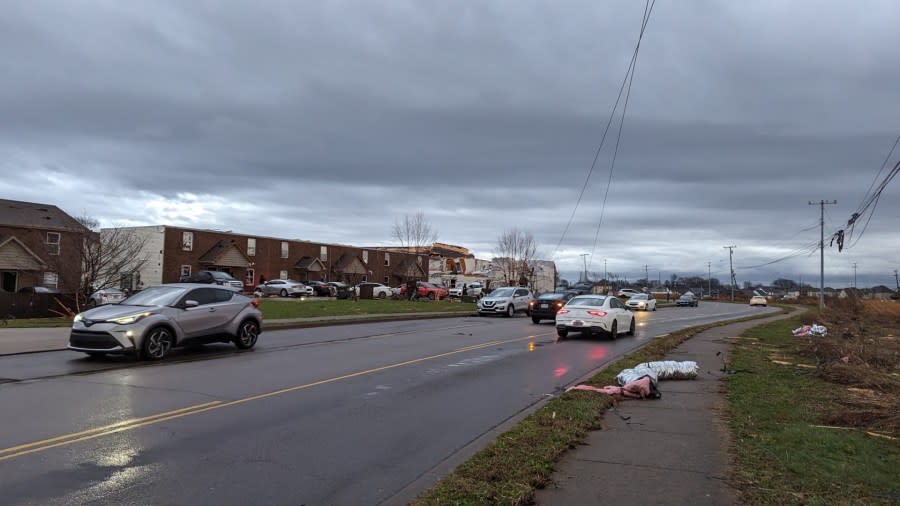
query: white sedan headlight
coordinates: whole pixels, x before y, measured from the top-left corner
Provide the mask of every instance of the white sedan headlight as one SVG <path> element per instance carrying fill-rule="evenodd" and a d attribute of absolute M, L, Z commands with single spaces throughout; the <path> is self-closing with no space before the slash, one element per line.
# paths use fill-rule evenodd
<path fill-rule="evenodd" d="M 145 317 L 149 316 L 151 313 L 147 312 L 143 312 L 114 319 L 108 321 L 121 325 L 125 325 L 132 324 L 136 322 Z"/>
<path fill-rule="evenodd" d="M 74 317 L 73 322 L 77 322 L 82 321 L 83 317 L 81 313 L 79 313 Z"/>

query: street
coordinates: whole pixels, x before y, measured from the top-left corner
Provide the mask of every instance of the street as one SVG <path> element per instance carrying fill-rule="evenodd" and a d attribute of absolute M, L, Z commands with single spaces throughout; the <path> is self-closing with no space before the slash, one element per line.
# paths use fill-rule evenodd
<path fill-rule="evenodd" d="M 229 344 L 181 351 L 166 362 L 148 365 L 123 356 L 97 360 L 67 351 L 0 357 L 0 403 L 0 486 L 5 504 L 353 504 L 404 503 L 491 440 L 497 432 L 545 399 L 654 337 L 690 326 L 776 310 L 702 301 L 698 308 L 668 308 L 637 314 L 637 333 L 614 340 L 573 336 L 557 344 L 552 322 L 534 325 L 529 318 L 473 317 L 349 325 L 264 332 L 255 351 L 237 353 Z"/>

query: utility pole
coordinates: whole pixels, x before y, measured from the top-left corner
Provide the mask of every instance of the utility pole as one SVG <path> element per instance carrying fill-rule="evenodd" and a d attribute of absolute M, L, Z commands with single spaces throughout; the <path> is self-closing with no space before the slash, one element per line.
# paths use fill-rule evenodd
<path fill-rule="evenodd" d="M 736 283 L 736 279 L 734 270 L 733 265 L 733 250 L 737 247 L 734 245 L 730 245 L 728 246 L 724 246 L 723 249 L 729 249 L 729 258 L 731 278 L 731 301 L 734 302 L 734 288 Z"/>
<path fill-rule="evenodd" d="M 853 288 L 855 289 L 859 288 L 857 286 L 857 264 L 855 261 L 853 264 L 854 275 Z"/>
<path fill-rule="evenodd" d="M 608 279 L 607 263 L 607 259 L 604 259 L 604 283 L 609 284 Z"/>
<path fill-rule="evenodd" d="M 708 261 L 708 294 L 711 298 L 711 262 Z"/>
<path fill-rule="evenodd" d="M 649 287 L 650 283 L 649 281 L 648 266 L 649 265 L 645 264 L 645 280 L 648 287 Z"/>
<path fill-rule="evenodd" d="M 898 270 L 896 269 L 894 270 L 895 278 L 895 284 L 896 282 L 898 292 L 900 292 L 900 277 L 898 277 Z"/>
<path fill-rule="evenodd" d="M 808 201 L 809 205 L 820 205 L 820 280 L 819 303 L 820 312 L 825 307 L 824 296 L 824 204 L 833 205 L 837 204 L 837 200 L 832 200 L 828 201 L 824 200 L 820 200 L 819 202 Z"/>

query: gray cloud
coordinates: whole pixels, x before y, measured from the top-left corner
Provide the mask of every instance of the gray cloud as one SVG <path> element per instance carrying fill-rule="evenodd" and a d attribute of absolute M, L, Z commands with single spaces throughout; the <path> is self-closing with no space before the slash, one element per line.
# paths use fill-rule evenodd
<path fill-rule="evenodd" d="M 802 2 L 658 3 L 643 43 L 597 247 L 593 244 L 606 187 L 613 137 L 604 149 L 567 238 L 556 248 L 596 149 L 637 34 L 642 7 L 634 4 L 481 2 L 456 6 L 439 2 L 127 2 L 22 2 L 3 5 L 0 21 L 0 91 L 0 193 L 7 198 L 54 202 L 74 214 L 89 213 L 107 224 L 180 223 L 269 235 L 348 243 L 387 244 L 392 220 L 423 209 L 445 241 L 462 244 L 487 257 L 503 227 L 518 226 L 533 231 L 544 252 L 568 272 L 581 268 L 580 253 L 594 251 L 593 267 L 603 259 L 637 278 L 645 263 L 664 273 L 704 273 L 707 260 L 721 267 L 724 244 L 738 243 L 741 265 L 756 265 L 781 256 L 817 239 L 815 230 L 802 233 L 818 216 L 806 200 L 839 199 L 829 211 L 829 231 L 841 225 L 862 199 L 896 134 L 900 108 L 897 27 L 900 6 L 888 1 L 857 4 Z M 899 203 L 896 181 L 888 189 L 862 242 L 846 253 L 828 252 L 834 283 L 845 283 L 848 258 L 875 282 L 888 284 L 897 261 Z M 803 258 L 739 272 L 739 280 L 770 281 L 777 275 L 817 273 L 816 258 Z"/>

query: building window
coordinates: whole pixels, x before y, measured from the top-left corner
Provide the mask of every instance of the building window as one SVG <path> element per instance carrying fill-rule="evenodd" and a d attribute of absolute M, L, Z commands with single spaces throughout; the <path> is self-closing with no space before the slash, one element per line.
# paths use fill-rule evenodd
<path fill-rule="evenodd" d="M 389 282 L 389 276 L 384 276 L 384 284 L 386 284 L 386 286 Z"/>
<path fill-rule="evenodd" d="M 193 232 L 185 231 L 182 235 L 182 251 L 193 251 Z"/>
<path fill-rule="evenodd" d="M 58 274 L 54 272 L 45 272 L 43 275 L 43 286 L 50 288 L 57 289 L 58 287 Z"/>
<path fill-rule="evenodd" d="M 320 259 L 323 263 L 328 261 L 328 250 L 327 246 L 321 246 L 320 249 Z"/>
<path fill-rule="evenodd" d="M 286 241 L 282 241 L 281 244 L 281 258 L 288 258 L 289 254 L 289 243 Z M 285 279 L 287 278 L 282 278 Z"/>
<path fill-rule="evenodd" d="M 191 266 L 189 265 L 182 265 L 180 269 L 180 275 L 184 277 L 189 277 L 191 274 Z"/>
<path fill-rule="evenodd" d="M 248 256 L 255 256 L 256 250 L 256 239 L 254 238 L 248 238 L 247 251 Z"/>
<path fill-rule="evenodd" d="M 368 281 L 368 277 L 367 275 L 363 275 L 362 280 L 362 282 L 366 282 Z"/>
<path fill-rule="evenodd" d="M 245 283 L 246 284 L 252 286 L 256 285 L 255 284 L 255 271 L 253 268 L 249 268 L 246 270 Z"/>
<path fill-rule="evenodd" d="M 53 255 L 59 255 L 60 251 L 60 234 L 56 232 L 48 232 L 46 240 L 46 246 L 48 254 Z"/>
<path fill-rule="evenodd" d="M 281 270 L 279 275 L 279 279 L 285 280 L 288 279 L 288 271 L 286 270 Z"/>
<path fill-rule="evenodd" d="M 362 253 L 362 258 L 364 263 L 367 264 L 368 264 L 369 260 L 368 259 L 368 253 L 370 253 L 366 250 L 363 250 Z"/>
<path fill-rule="evenodd" d="M 390 254 L 387 252 L 385 252 L 385 255 L 384 266 L 390 266 Z"/>

